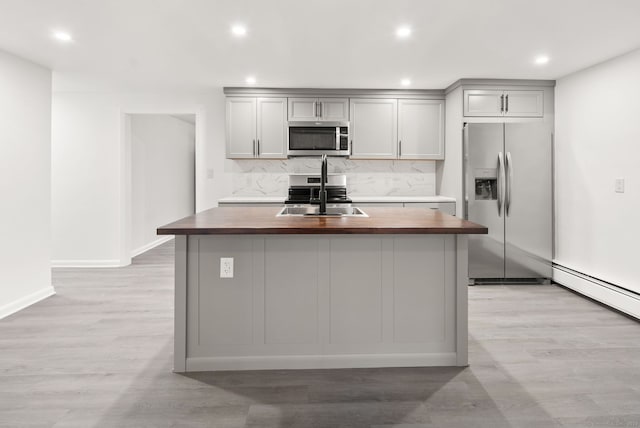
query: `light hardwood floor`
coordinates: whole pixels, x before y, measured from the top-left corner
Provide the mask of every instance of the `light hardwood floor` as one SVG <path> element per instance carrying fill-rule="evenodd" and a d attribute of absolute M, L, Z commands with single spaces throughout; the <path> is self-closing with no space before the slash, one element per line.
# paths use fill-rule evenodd
<path fill-rule="evenodd" d="M 54 283 L 57 295 L 0 321 L 0 427 L 357 427 L 450 428 L 463 427 L 640 427 L 640 324 L 556 286 L 480 286 L 470 288 L 470 368 L 432 368 L 277 371 L 172 374 L 172 242 L 137 257 L 132 266 L 118 269 L 54 269 Z"/>

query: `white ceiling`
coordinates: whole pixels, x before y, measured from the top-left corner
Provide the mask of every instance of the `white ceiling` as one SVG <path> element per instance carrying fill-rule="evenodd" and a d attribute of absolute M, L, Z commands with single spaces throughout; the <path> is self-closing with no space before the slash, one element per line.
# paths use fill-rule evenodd
<path fill-rule="evenodd" d="M 134 89 L 195 89 L 224 86 L 244 86 L 245 76 L 255 75 L 258 86 L 305 87 L 399 88 L 401 78 L 411 78 L 413 88 L 443 88 L 459 78 L 519 78 L 554 79 L 640 47 L 640 0 L 0 0 L 0 48 L 52 68 L 56 90 L 82 89 L 117 86 Z M 75 42 L 65 45 L 52 39 L 51 34 L 56 28 L 72 32 Z M 248 35 L 241 40 L 230 35 L 230 26 L 237 21 L 248 25 Z M 397 40 L 393 31 L 401 24 L 411 25 L 413 33 L 407 41 Z M 533 65 L 534 56 L 546 53 L 552 60 L 545 66 Z"/>

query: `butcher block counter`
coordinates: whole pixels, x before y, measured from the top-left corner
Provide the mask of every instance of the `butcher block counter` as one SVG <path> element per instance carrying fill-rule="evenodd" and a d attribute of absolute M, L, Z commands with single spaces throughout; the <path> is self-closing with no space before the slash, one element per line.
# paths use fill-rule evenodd
<path fill-rule="evenodd" d="M 174 371 L 367 367 L 435 366 L 467 366 L 467 234 L 487 234 L 487 228 L 428 208 L 365 208 L 366 217 L 276 216 L 280 207 L 229 207 L 211 209 L 158 228 L 158 234 L 176 235 Z"/>
<path fill-rule="evenodd" d="M 328 216 L 324 217 L 308 216 L 275 216 L 283 208 L 277 207 L 226 207 L 224 208 L 214 208 L 169 224 L 158 229 L 159 235 L 198 235 L 221 234 L 487 234 L 486 227 L 445 214 L 439 211 L 420 208 L 390 208 L 370 207 L 363 209 L 369 217 L 340 217 Z"/>

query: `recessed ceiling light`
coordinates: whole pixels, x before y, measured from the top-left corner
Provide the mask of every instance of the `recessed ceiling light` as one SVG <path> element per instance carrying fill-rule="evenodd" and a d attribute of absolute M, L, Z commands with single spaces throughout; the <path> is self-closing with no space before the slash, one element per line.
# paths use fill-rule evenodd
<path fill-rule="evenodd" d="M 56 40 L 64 42 L 69 42 L 73 40 L 72 36 L 68 33 L 63 31 L 54 31 L 53 36 Z"/>
<path fill-rule="evenodd" d="M 411 83 L 410 79 L 406 79 L 406 78 L 401 80 L 401 85 L 403 86 L 407 86 L 411 85 Z"/>
<path fill-rule="evenodd" d="M 549 62 L 550 58 L 547 56 L 543 56 L 545 55 L 536 57 L 535 62 L 535 64 L 542 65 L 546 64 Z"/>
<path fill-rule="evenodd" d="M 412 29 L 408 26 L 402 26 L 396 29 L 396 36 L 402 39 L 407 38 L 411 35 Z"/>
<path fill-rule="evenodd" d="M 232 34 L 239 37 L 245 36 L 247 32 L 247 28 L 243 25 L 237 24 L 238 25 L 234 25 L 231 30 Z"/>
<path fill-rule="evenodd" d="M 246 83 L 249 84 L 255 84 L 256 82 L 256 78 L 252 76 L 248 76 L 245 80 Z"/>

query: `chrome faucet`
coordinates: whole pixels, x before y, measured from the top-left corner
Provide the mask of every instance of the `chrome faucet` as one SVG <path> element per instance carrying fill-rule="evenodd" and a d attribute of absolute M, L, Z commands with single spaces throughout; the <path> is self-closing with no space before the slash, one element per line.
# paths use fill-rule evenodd
<path fill-rule="evenodd" d="M 327 165 L 327 155 L 323 153 L 322 158 L 321 172 L 320 193 L 319 195 L 320 203 L 319 215 L 326 215 L 327 193 L 325 188 L 325 184 L 328 180 Z"/>

